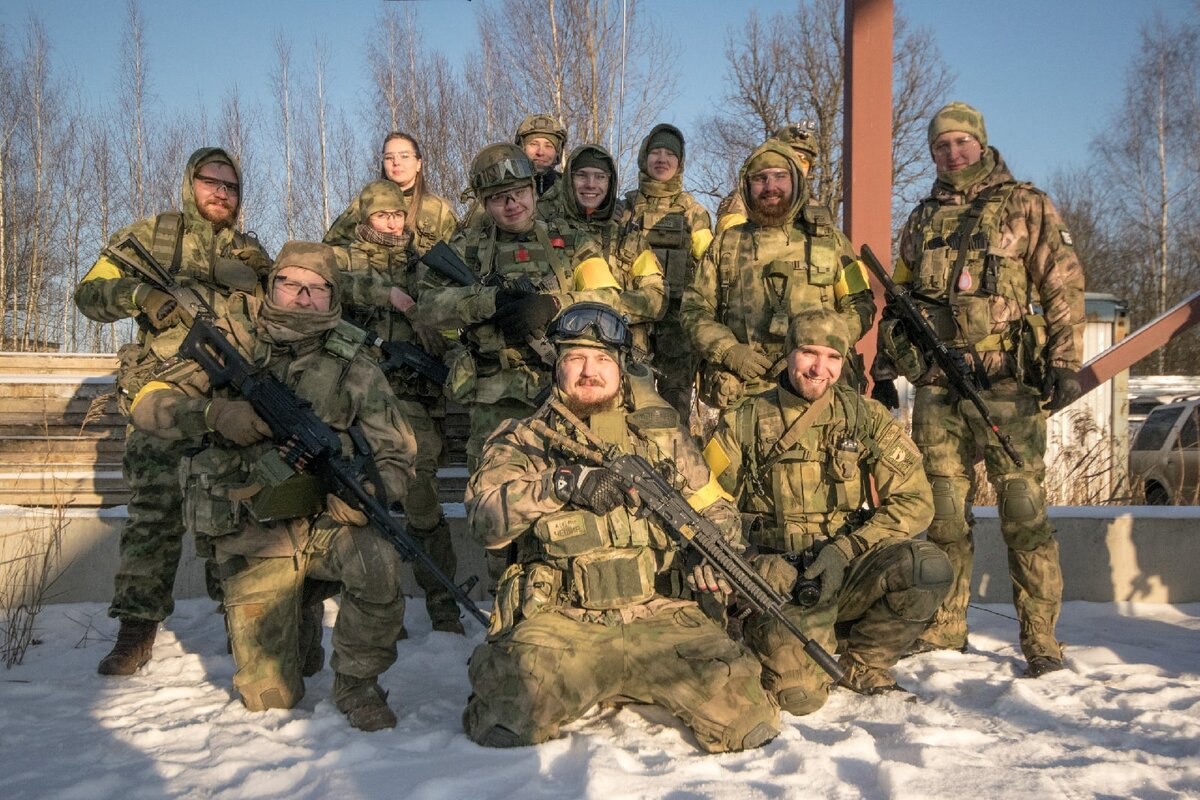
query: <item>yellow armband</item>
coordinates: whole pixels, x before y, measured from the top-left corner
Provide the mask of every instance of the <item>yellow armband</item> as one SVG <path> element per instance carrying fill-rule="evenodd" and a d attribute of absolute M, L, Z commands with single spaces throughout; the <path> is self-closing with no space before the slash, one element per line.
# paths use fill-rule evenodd
<path fill-rule="evenodd" d="M 632 278 L 639 278 L 663 274 L 659 260 L 652 250 L 649 249 L 642 252 L 633 262 L 630 273 Z"/>
<path fill-rule="evenodd" d="M 703 228 L 692 233 L 691 240 L 691 252 L 693 257 L 697 262 L 701 259 L 711 243 L 714 237 L 711 231 L 707 228 Z"/>
<path fill-rule="evenodd" d="M 135 408 L 142 398 L 155 391 L 164 390 L 172 390 L 172 385 L 161 381 L 149 381 L 136 393 L 130 405 L 130 412 Z"/>
<path fill-rule="evenodd" d="M 716 228 L 716 233 L 719 234 L 728 229 L 740 224 L 747 222 L 748 218 L 744 215 L 740 213 L 730 213 L 720 218 L 717 223 Z"/>
<path fill-rule="evenodd" d="M 839 299 L 846 296 L 868 290 L 870 287 L 867 275 L 863 269 L 862 260 L 856 260 L 842 270 L 842 274 L 834 287 L 835 297 Z"/>
<path fill-rule="evenodd" d="M 619 290 L 621 286 L 614 278 L 608 265 L 602 257 L 592 257 L 581 262 L 574 270 L 573 282 L 575 291 L 590 290 L 606 288 L 614 288 Z"/>
<path fill-rule="evenodd" d="M 99 279 L 117 279 L 125 276 L 118 266 L 106 257 L 102 256 L 82 279 L 81 283 Z"/>
<path fill-rule="evenodd" d="M 895 283 L 911 283 L 913 276 L 908 266 L 903 258 L 898 258 L 895 265 L 892 278 Z"/>

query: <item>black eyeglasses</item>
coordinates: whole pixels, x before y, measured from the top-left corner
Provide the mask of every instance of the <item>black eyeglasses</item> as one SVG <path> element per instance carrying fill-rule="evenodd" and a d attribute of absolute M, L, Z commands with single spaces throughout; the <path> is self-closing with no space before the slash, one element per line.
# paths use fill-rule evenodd
<path fill-rule="evenodd" d="M 558 318 L 554 324 L 553 335 L 560 338 L 568 338 L 585 334 L 589 328 L 593 329 L 598 340 L 613 347 L 622 347 L 627 343 L 629 332 L 627 318 L 619 314 L 609 306 L 594 302 L 581 302 L 568 307 Z"/>

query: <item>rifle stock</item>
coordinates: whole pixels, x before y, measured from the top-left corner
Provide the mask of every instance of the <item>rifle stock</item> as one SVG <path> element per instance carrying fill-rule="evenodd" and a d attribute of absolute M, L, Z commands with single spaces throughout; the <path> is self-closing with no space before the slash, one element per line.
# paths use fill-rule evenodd
<path fill-rule="evenodd" d="M 991 417 L 990 410 L 978 392 L 973 379 L 967 375 L 962 355 L 951 351 L 933 329 L 924 312 L 914 301 L 909 291 L 896 285 L 868 245 L 864 244 L 861 251 L 862 260 L 882 286 L 890 306 L 904 325 L 912 343 L 936 364 L 946 376 L 954 392 L 971 402 L 1006 454 L 1017 467 L 1025 466 L 1023 460 L 1012 444 L 1011 437 L 1003 433 Z"/>

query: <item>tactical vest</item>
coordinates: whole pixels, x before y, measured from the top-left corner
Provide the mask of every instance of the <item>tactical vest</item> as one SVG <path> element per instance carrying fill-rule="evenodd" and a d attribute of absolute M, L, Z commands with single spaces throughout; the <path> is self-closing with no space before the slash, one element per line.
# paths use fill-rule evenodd
<path fill-rule="evenodd" d="M 617 257 L 626 270 L 645 249 L 652 250 L 662 267 L 668 286 L 668 302 L 667 316 L 678 316 L 679 305 L 684 291 L 691 282 L 695 267 L 692 255 L 692 233 L 687 213 L 696 202 L 689 193 L 683 192 L 670 198 L 670 202 L 664 205 L 659 198 L 649 199 L 638 191 L 627 193 L 625 201 L 630 210 L 628 219 L 620 235 L 620 245 Z"/>
<path fill-rule="evenodd" d="M 917 210 L 910 225 L 912 240 L 917 249 L 916 263 L 910 265 L 913 291 L 940 302 L 924 303 L 931 323 L 941 340 L 953 348 L 972 348 L 979 352 L 1006 349 L 1019 332 L 1010 320 L 994 318 L 992 297 L 1009 298 L 1022 308 L 1028 308 L 1031 290 L 1024 264 L 1020 260 L 1006 257 L 999 248 L 1005 208 L 1017 188 L 1033 189 L 1032 185 L 1008 182 L 984 189 L 970 204 L 944 205 L 932 198 L 926 199 Z"/>
<path fill-rule="evenodd" d="M 867 459 L 878 458 L 880 449 L 867 430 L 867 408 L 861 397 L 851 389 L 836 385 L 830 407 L 796 440 L 788 430 L 803 410 L 785 415 L 779 397 L 748 402 L 737 408 L 735 420 L 737 440 L 749 451 L 749 462 L 743 464 L 750 493 L 742 512 L 758 516 L 748 533 L 751 543 L 783 552 L 799 552 L 840 531 L 866 499 Z M 787 438 L 795 441 L 785 447 L 778 444 Z"/>
<path fill-rule="evenodd" d="M 444 219 L 449 213 L 449 209 L 445 202 L 434 196 L 424 195 L 421 200 L 420 206 L 415 215 L 411 216 L 408 223 L 413 234 L 412 247 L 418 255 L 423 255 L 439 241 L 443 240 Z"/>
<path fill-rule="evenodd" d="M 758 236 L 783 235 L 778 229 L 741 225 L 724 232 L 715 246 L 719 246 L 716 320 L 731 330 L 741 343 L 758 343 L 769 357 L 777 361 L 786 355 L 784 342 L 789 322 L 797 313 L 816 307 L 836 311 L 835 287 L 841 275 L 840 247 L 829 210 L 823 206 L 809 205 L 803 209 L 795 230 L 803 232 L 802 241 L 796 241 L 795 233 L 782 258 L 777 258 L 761 267 L 758 257 Z M 762 282 L 767 308 L 756 308 L 758 293 L 747 282 Z M 735 288 L 742 302 L 732 302 Z"/>
<path fill-rule="evenodd" d="M 386 247 L 369 243 L 357 242 L 346 248 L 348 266 L 347 271 L 354 273 L 376 273 L 383 276 L 390 285 L 398 287 L 411 295 L 410 286 L 414 284 L 409 273 L 412 263 L 407 249 L 402 247 Z M 373 332 L 386 341 L 412 341 L 414 337 L 412 326 L 405 315 L 390 307 L 384 308 L 372 305 L 356 305 L 343 302 L 343 315 L 357 326 Z"/>

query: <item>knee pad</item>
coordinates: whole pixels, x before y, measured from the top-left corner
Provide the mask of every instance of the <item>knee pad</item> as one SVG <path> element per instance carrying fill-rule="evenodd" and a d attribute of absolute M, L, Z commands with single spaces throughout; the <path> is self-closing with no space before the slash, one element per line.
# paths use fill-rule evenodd
<path fill-rule="evenodd" d="M 257 712 L 272 709 L 289 709 L 295 707 L 304 696 L 304 688 L 302 680 L 297 676 L 289 677 L 279 674 L 273 674 L 253 680 L 239 680 L 240 672 L 234 676 L 234 684 L 244 705 L 248 710 Z"/>
<path fill-rule="evenodd" d="M 910 542 L 909 546 L 913 561 L 913 588 L 930 590 L 935 589 L 939 590 L 950 586 L 953 580 L 953 568 L 948 558 L 942 550 L 928 541 L 915 540 Z"/>
<path fill-rule="evenodd" d="M 494 724 L 475 738 L 476 743 L 484 747 L 503 748 L 509 748 L 522 746 L 526 744 L 519 735 L 502 725 Z"/>
<path fill-rule="evenodd" d="M 914 540 L 907 543 L 911 562 L 906 588 L 888 592 L 883 596 L 888 608 L 897 618 L 909 621 L 927 621 L 933 617 L 953 582 L 953 568 L 947 556 L 935 545 L 926 541 Z"/>
<path fill-rule="evenodd" d="M 766 744 L 773 740 L 779 733 L 778 729 L 766 723 L 760 723 L 742 738 L 740 749 L 745 750 L 757 748 Z"/>
<path fill-rule="evenodd" d="M 951 479 L 943 476 L 932 476 L 930 480 L 934 510 L 934 521 L 951 521 L 959 517 L 961 502 L 957 497 Z"/>
<path fill-rule="evenodd" d="M 999 503 L 999 517 L 1003 523 L 1027 523 L 1036 519 L 1045 508 L 1044 492 L 1041 487 L 1032 482 L 1022 474 L 1013 476 L 1002 476 L 995 481 Z"/>
<path fill-rule="evenodd" d="M 780 690 L 776 696 L 781 709 L 797 716 L 803 716 L 818 710 L 826 703 L 828 696 L 828 688 L 823 686 L 820 690 L 811 691 L 801 686 L 793 686 Z"/>

